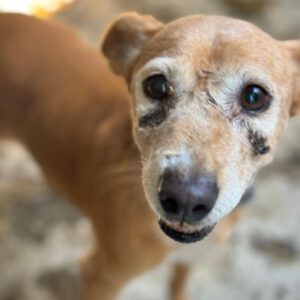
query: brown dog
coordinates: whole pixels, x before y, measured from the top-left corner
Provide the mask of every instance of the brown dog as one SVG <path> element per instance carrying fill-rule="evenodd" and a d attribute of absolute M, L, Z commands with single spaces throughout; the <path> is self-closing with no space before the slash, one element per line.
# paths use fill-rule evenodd
<path fill-rule="evenodd" d="M 16 138 L 25 145 L 40 165 L 50 183 L 81 209 L 92 222 L 95 238 L 95 247 L 83 264 L 84 288 L 84 299 L 113 300 L 128 280 L 159 263 L 174 246 L 161 232 L 157 225 L 157 215 L 162 230 L 173 239 L 185 243 L 199 241 L 214 228 L 215 224 L 234 208 L 252 183 L 257 171 L 271 160 L 276 144 L 281 136 L 290 114 L 294 115 L 300 110 L 299 81 L 300 43 L 276 41 L 252 25 L 242 21 L 221 17 L 187 17 L 165 25 L 150 17 L 127 13 L 115 20 L 104 37 L 103 51 L 114 71 L 126 79 L 133 101 L 129 101 L 127 89 L 122 79 L 112 75 L 104 59 L 94 50 L 87 47 L 68 29 L 56 23 L 44 22 L 20 15 L 4 14 L 0 15 L 0 127 L 1 137 Z M 170 299 L 183 299 L 183 285 L 187 269 L 178 265 L 171 286 Z M 133 141 L 131 124 L 142 159 Z M 144 197 L 144 190 L 147 199 L 155 214 L 150 209 Z"/>

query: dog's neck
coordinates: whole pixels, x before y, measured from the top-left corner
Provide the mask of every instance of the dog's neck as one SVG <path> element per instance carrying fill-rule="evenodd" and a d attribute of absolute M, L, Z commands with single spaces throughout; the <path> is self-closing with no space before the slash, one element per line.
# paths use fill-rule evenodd
<path fill-rule="evenodd" d="M 128 96 L 125 85 L 122 80 L 111 74 L 106 63 L 100 56 L 98 52 L 85 46 L 71 33 L 62 27 L 60 31 L 52 30 L 50 26 L 43 28 L 43 36 L 39 35 L 38 27 L 27 23 L 24 32 L 13 32 L 16 38 L 8 44 L 13 48 L 9 51 L 1 51 L 1 68 L 0 97 L 3 101 L 0 108 L 0 120 L 1 136 L 17 138 L 26 145 L 42 168 L 48 180 L 60 191 L 75 199 L 87 198 L 94 186 L 101 184 L 101 176 L 111 171 L 112 166 L 127 168 L 132 164 L 138 164 L 139 157 L 132 138 Z M 5 34 L 0 44 L 5 44 Z M 40 51 L 34 51 L 34 47 Z"/>

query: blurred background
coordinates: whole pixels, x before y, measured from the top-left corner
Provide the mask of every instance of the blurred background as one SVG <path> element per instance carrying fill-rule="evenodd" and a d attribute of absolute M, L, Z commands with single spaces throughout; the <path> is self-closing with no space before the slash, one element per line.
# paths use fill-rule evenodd
<path fill-rule="evenodd" d="M 126 287 L 119 299 L 124 300 L 166 300 L 166 286 L 172 261 L 197 256 L 189 262 L 194 267 L 187 286 L 191 300 L 251 300 L 300 300 L 300 119 L 291 120 L 284 140 L 279 148 L 274 162 L 260 173 L 257 179 L 255 199 L 248 205 L 245 215 L 236 227 L 231 239 L 223 244 L 214 244 L 207 239 L 195 247 L 189 247 L 171 258 L 157 269 L 135 280 Z M 81 286 L 78 265 L 78 259 L 91 244 L 91 234 L 88 221 L 75 209 L 48 187 L 38 167 L 21 146 L 11 141 L 2 141 L 0 145 L 0 300 L 78 300 Z M 300 38 L 300 1 L 293 0 L 137 0 L 0 0 L 0 11 L 17 11 L 28 14 L 33 14 L 43 18 L 57 18 L 69 24 L 91 45 L 98 46 L 100 33 L 111 18 L 123 11 L 132 10 L 153 15 L 159 19 L 166 22 L 187 14 L 219 14 L 237 17 L 253 22 L 277 38 L 281 39 Z"/>

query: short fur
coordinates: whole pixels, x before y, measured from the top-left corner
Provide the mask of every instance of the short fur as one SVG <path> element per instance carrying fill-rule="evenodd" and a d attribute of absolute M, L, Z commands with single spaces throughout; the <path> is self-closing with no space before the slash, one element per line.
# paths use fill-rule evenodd
<path fill-rule="evenodd" d="M 125 76 L 134 100 L 130 102 L 126 86 L 122 79 L 112 75 L 105 60 L 94 50 L 86 46 L 72 31 L 57 23 L 39 21 L 33 18 L 12 14 L 0 14 L 0 133 L 2 138 L 15 138 L 24 144 L 40 165 L 50 183 L 80 209 L 92 222 L 95 240 L 94 247 L 82 264 L 84 285 L 83 300 L 114 300 L 122 287 L 132 278 L 161 262 L 174 245 L 162 235 L 157 226 L 156 217 L 147 204 L 140 178 L 143 172 L 144 188 L 149 202 L 157 215 L 161 213 L 156 201 L 156 179 L 160 172 L 159 168 L 171 164 L 180 165 L 186 168 L 203 166 L 216 172 L 226 168 L 236 174 L 228 176 L 224 173 L 218 176 L 222 185 L 237 184 L 238 193 L 233 190 L 223 197 L 218 211 L 206 219 L 206 224 L 220 219 L 232 210 L 258 169 L 271 160 L 275 146 L 283 131 L 290 107 L 293 115 L 300 111 L 299 77 L 300 44 L 296 42 L 279 43 L 255 27 L 244 22 L 222 17 L 188 17 L 165 26 L 153 18 L 129 13 L 118 17 L 108 29 L 104 38 L 103 50 L 115 72 Z M 216 88 L 209 88 L 209 83 L 219 74 L 220 85 L 243 81 L 243 74 L 239 74 L 236 65 L 247 65 L 253 60 L 257 62 L 255 72 L 267 69 L 269 74 L 260 80 L 268 82 L 276 97 L 274 107 L 259 124 L 254 120 L 247 120 L 243 126 L 237 118 L 238 106 L 226 102 L 226 96 Z M 174 58 L 181 67 L 174 76 L 178 100 L 176 106 L 168 112 L 168 117 L 154 128 L 143 128 L 140 119 L 142 115 L 156 108 L 143 94 L 140 88 L 142 78 L 151 71 L 174 68 Z M 268 142 L 271 152 L 255 158 L 248 137 L 242 134 L 248 127 L 256 127 Z M 171 285 L 170 298 L 178 300 L 184 298 L 183 288 L 187 272 L 184 266 L 178 266 Z M 237 210 L 232 217 L 216 229 L 217 236 L 221 239 L 228 235 L 237 215 Z M 142 166 L 139 153 L 132 139 L 132 123 L 136 142 L 142 155 Z M 224 65 L 229 67 L 229 75 L 221 72 Z M 215 35 L 222 27 L 225 37 Z M 198 105 L 200 100 L 206 102 L 205 107 Z M 228 199 L 231 194 L 235 199 Z"/>
<path fill-rule="evenodd" d="M 191 173 L 212 173 L 217 179 L 220 192 L 214 207 L 204 220 L 200 220 L 196 225 L 187 224 L 182 230 L 188 232 L 213 226 L 236 207 L 245 192 L 253 183 L 255 176 L 260 169 L 271 161 L 278 141 L 282 137 L 290 112 L 293 116 L 299 112 L 299 41 L 279 42 L 253 25 L 243 21 L 219 16 L 192 16 L 183 18 L 162 26 L 153 20 L 155 31 L 143 44 L 132 43 L 132 32 L 129 37 L 126 30 L 120 30 L 120 22 L 135 25 L 137 37 L 142 36 L 143 26 L 136 26 L 141 17 L 133 13 L 128 13 L 120 17 L 111 25 L 104 40 L 105 49 L 113 50 L 116 46 L 120 53 L 131 52 L 134 57 L 129 65 L 124 66 L 125 71 L 121 73 L 126 78 L 133 101 L 133 112 L 134 136 L 142 156 L 143 166 L 143 183 L 147 200 L 158 216 L 174 228 L 179 228 L 180 223 L 170 222 L 160 203 L 157 191 L 158 180 L 166 170 L 172 168 L 180 169 L 184 177 Z M 271 97 L 269 108 L 260 113 L 248 113 L 241 105 L 242 90 L 251 85 L 260 85 Z M 154 74 L 161 74 L 166 77 L 173 89 L 173 97 L 162 101 L 155 101 L 144 93 L 142 82 Z M 112 65 L 122 65 L 122 60 L 105 53 Z M 111 34 L 117 40 L 125 41 L 127 36 L 131 43 L 123 42 L 123 50 L 120 44 L 110 43 Z M 165 105 L 166 101 L 172 105 Z"/>

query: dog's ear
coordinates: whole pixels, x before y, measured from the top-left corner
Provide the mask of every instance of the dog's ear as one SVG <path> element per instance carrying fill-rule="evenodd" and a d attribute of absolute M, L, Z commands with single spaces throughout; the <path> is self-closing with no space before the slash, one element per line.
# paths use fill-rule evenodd
<path fill-rule="evenodd" d="M 108 28 L 104 36 L 102 47 L 102 52 L 109 60 L 112 70 L 117 74 L 125 76 L 128 75 L 133 64 L 147 42 L 162 28 L 163 24 L 156 20 L 154 17 L 141 15 L 133 12 L 124 13 L 117 17 Z"/>
<path fill-rule="evenodd" d="M 292 102 L 290 110 L 290 115 L 292 116 L 299 115 L 300 113 L 300 40 L 296 40 L 292 41 L 289 41 L 283 42 L 284 46 L 288 49 L 289 53 L 295 73 L 295 77 L 293 78 L 292 79 L 294 83 L 293 85 L 292 98 Z"/>

